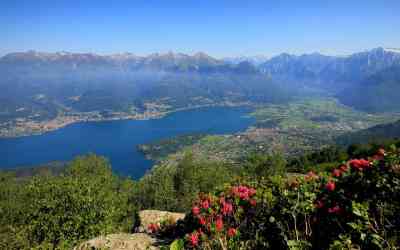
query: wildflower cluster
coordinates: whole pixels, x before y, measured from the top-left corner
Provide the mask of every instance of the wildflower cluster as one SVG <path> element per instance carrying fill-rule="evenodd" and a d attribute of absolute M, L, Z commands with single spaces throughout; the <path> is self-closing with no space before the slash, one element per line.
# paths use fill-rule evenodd
<path fill-rule="evenodd" d="M 394 175 L 390 172 L 392 164 L 384 149 L 379 149 L 377 153 L 367 159 L 352 159 L 332 170 L 330 176 L 325 177 L 321 185 L 321 189 L 314 203 L 316 210 L 314 216 L 314 222 L 315 236 L 321 239 L 330 238 L 334 235 L 339 238 L 349 238 L 359 246 L 380 248 L 384 245 L 384 241 L 379 232 L 386 230 L 382 217 L 384 217 L 385 203 L 394 197 L 399 196 L 396 192 L 397 187 L 390 184 L 393 180 L 399 180 L 399 176 Z M 330 228 L 330 232 L 327 234 L 325 228 Z"/>
<path fill-rule="evenodd" d="M 193 231 L 185 236 L 185 244 L 187 248 L 196 248 L 202 245 L 207 245 L 211 247 L 216 244 L 221 245 L 228 246 L 234 242 L 240 234 L 241 217 L 246 214 L 257 205 L 257 201 L 255 197 L 256 193 L 255 189 L 251 187 L 243 185 L 237 185 L 229 188 L 223 192 L 216 195 L 200 195 L 199 199 L 194 202 L 190 215 L 197 223 Z"/>
<path fill-rule="evenodd" d="M 209 194 L 203 194 L 194 202 L 190 212 L 186 217 L 186 225 L 190 225 L 189 229 L 184 231 L 186 235 L 173 243 L 181 242 L 181 249 L 322 249 L 388 249 L 399 242 L 396 229 L 400 229 L 400 225 L 397 215 L 400 210 L 400 152 L 396 149 L 390 152 L 380 149 L 375 155 L 364 159 L 352 159 L 327 172 L 318 173 L 310 172 L 306 176 L 296 175 L 289 178 L 273 177 L 265 182 L 259 181 L 250 185 L 235 185 L 213 195 Z M 388 242 L 389 237 L 395 241 Z"/>

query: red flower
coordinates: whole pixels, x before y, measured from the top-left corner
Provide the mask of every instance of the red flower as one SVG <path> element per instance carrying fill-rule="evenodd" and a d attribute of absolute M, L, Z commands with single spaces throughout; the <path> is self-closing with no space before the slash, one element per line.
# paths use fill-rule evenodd
<path fill-rule="evenodd" d="M 336 187 L 335 182 L 331 181 L 329 181 L 325 186 L 327 190 L 332 191 L 334 191 Z"/>
<path fill-rule="evenodd" d="M 201 225 L 205 225 L 206 223 L 206 219 L 204 217 L 200 216 L 199 218 L 199 222 Z"/>
<path fill-rule="evenodd" d="M 257 201 L 255 199 L 251 199 L 250 201 L 250 205 L 254 207 L 257 205 Z"/>
<path fill-rule="evenodd" d="M 314 171 L 309 171 L 305 177 L 305 180 L 308 181 L 312 180 L 317 179 L 320 177 L 313 172 Z"/>
<path fill-rule="evenodd" d="M 333 176 L 336 177 L 340 177 L 342 173 L 342 171 L 338 169 L 334 169 L 332 173 Z"/>
<path fill-rule="evenodd" d="M 229 228 L 228 231 L 228 236 L 230 237 L 234 237 L 236 235 L 237 231 L 235 228 Z"/>
<path fill-rule="evenodd" d="M 245 186 L 237 186 L 232 188 L 232 193 L 237 197 L 238 197 L 243 200 L 248 200 L 249 198 L 250 197 L 256 194 L 256 190 L 253 188 L 249 188 Z"/>
<path fill-rule="evenodd" d="M 348 171 L 348 166 L 346 165 L 341 165 L 340 168 L 341 171 L 344 172 Z"/>
<path fill-rule="evenodd" d="M 218 217 L 216 221 L 216 230 L 218 231 L 222 231 L 222 230 L 224 226 L 223 221 L 221 217 Z"/>
<path fill-rule="evenodd" d="M 206 200 L 203 200 L 201 203 L 202 208 L 207 209 L 209 208 L 209 202 L 206 198 Z"/>
<path fill-rule="evenodd" d="M 224 215 L 228 215 L 228 214 L 232 213 L 233 209 L 233 207 L 231 203 L 227 202 L 224 202 L 226 203 L 223 203 L 222 212 Z"/>
<path fill-rule="evenodd" d="M 254 196 L 256 193 L 256 189 L 252 188 L 249 188 L 248 193 L 249 191 L 249 196 Z"/>
<path fill-rule="evenodd" d="M 361 171 L 365 168 L 370 166 L 370 162 L 364 159 L 354 159 L 350 161 L 350 165 L 355 169 L 359 171 Z"/>
<path fill-rule="evenodd" d="M 190 234 L 189 239 L 192 246 L 194 247 L 198 245 L 199 241 L 198 233 L 196 232 L 192 232 L 194 233 Z"/>
<path fill-rule="evenodd" d="M 150 233 L 155 233 L 159 230 L 159 226 L 158 225 L 154 223 L 150 223 L 148 226 L 148 231 L 150 231 Z"/>
<path fill-rule="evenodd" d="M 192 212 L 194 216 L 196 216 L 200 214 L 200 208 L 198 206 L 194 206 L 192 209 Z"/>
<path fill-rule="evenodd" d="M 319 209 L 323 207 L 324 207 L 324 203 L 322 201 L 318 200 L 317 202 L 316 200 L 315 207 Z"/>
<path fill-rule="evenodd" d="M 372 159 L 375 160 L 383 160 L 384 158 L 384 156 L 380 155 L 377 154 L 377 155 L 372 156 Z"/>
<path fill-rule="evenodd" d="M 328 209 L 328 212 L 331 213 L 340 213 L 341 212 L 341 208 L 340 207 L 336 205 L 336 206 L 333 207 Z"/>

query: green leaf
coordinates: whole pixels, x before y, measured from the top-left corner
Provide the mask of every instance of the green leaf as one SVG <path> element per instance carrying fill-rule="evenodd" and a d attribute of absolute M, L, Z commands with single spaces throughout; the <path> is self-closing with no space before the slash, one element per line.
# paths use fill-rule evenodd
<path fill-rule="evenodd" d="M 170 250 L 183 250 L 184 248 L 184 243 L 182 239 L 176 239 L 178 240 L 174 240 L 171 244 L 170 246 Z"/>

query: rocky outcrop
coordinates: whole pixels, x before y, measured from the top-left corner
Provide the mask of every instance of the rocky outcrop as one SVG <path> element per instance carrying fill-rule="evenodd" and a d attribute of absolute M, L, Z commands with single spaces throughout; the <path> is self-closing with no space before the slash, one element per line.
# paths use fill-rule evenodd
<path fill-rule="evenodd" d="M 105 236 L 101 236 L 90 240 L 83 243 L 73 250 L 86 250 L 99 249 L 120 250 L 155 250 L 160 249 L 156 245 L 157 240 L 147 234 L 143 233 L 139 233 L 131 234 L 122 233 L 120 234 L 112 234 Z"/>
<path fill-rule="evenodd" d="M 141 223 L 138 231 L 141 232 L 147 232 L 148 226 L 152 223 L 159 223 L 165 221 L 167 221 L 173 223 L 177 222 L 179 220 L 184 218 L 185 214 L 181 213 L 177 213 L 164 211 L 154 210 L 144 210 L 139 212 L 140 221 Z"/>
<path fill-rule="evenodd" d="M 175 222 L 179 220 L 184 218 L 185 214 L 181 213 L 176 213 L 164 211 L 154 210 L 144 210 L 139 212 L 139 215 L 141 223 L 138 229 L 138 233 L 130 234 L 124 233 L 105 235 L 107 236 L 100 236 L 93 239 L 87 241 L 74 248 L 74 250 L 101 250 L 105 249 L 112 250 L 155 250 L 160 249 L 158 245 L 162 244 L 162 240 L 156 238 L 152 235 L 148 234 L 147 231 L 148 226 L 152 223 L 160 223 L 164 221 Z"/>

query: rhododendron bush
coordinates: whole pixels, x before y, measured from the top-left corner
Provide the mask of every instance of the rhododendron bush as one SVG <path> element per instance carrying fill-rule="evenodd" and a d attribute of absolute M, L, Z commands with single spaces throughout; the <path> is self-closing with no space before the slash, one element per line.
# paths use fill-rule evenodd
<path fill-rule="evenodd" d="M 256 181 L 242 180 L 212 194 L 200 194 L 184 220 L 176 225 L 177 230 L 173 236 L 177 239 L 171 244 L 171 249 L 332 249 L 394 249 L 400 242 L 399 237 L 400 221 L 398 214 L 400 207 L 400 163 L 399 150 L 393 148 L 386 153 L 382 148 L 377 154 L 365 159 L 351 159 L 329 172 L 317 173 L 311 172 L 306 175 L 287 177 L 274 176 Z"/>

